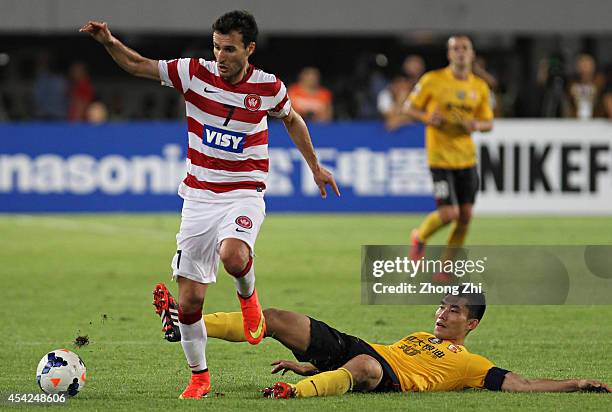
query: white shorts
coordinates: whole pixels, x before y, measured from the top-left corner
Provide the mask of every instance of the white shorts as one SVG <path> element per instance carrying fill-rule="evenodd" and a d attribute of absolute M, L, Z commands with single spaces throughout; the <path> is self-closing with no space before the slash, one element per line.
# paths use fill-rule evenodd
<path fill-rule="evenodd" d="M 226 203 L 208 203 L 189 200 L 184 200 L 181 217 L 180 230 L 176 236 L 177 242 L 177 251 L 172 260 L 173 280 L 180 276 L 205 284 L 215 283 L 219 264 L 219 246 L 224 239 L 235 238 L 243 241 L 249 246 L 252 256 L 254 252 L 254 247 L 257 236 L 265 217 L 265 204 L 263 198 L 247 198 Z"/>

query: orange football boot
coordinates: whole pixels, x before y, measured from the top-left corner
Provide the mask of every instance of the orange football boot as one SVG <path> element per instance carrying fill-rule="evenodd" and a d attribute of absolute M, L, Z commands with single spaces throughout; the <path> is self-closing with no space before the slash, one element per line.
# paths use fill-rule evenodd
<path fill-rule="evenodd" d="M 196 374 L 192 374 L 190 381 L 186 389 L 182 393 L 179 397 L 179 399 L 198 399 L 206 397 L 210 391 L 211 386 L 210 383 L 210 375 L 208 371 L 204 371 L 206 372 Z"/>
<path fill-rule="evenodd" d="M 424 257 L 425 253 L 425 242 L 421 241 L 419 238 L 417 229 L 414 229 L 411 233 L 411 245 L 409 253 L 409 257 L 412 261 L 416 261 Z"/>
<path fill-rule="evenodd" d="M 254 290 L 251 296 L 247 298 L 242 297 L 239 293 L 238 296 L 240 302 L 243 319 L 243 323 L 245 338 L 250 344 L 255 345 L 261 342 L 265 335 L 266 329 L 265 319 L 258 299 L 256 290 Z"/>
<path fill-rule="evenodd" d="M 450 284 L 454 282 L 455 278 L 451 273 L 443 272 L 438 272 L 433 275 L 432 276 L 432 282 L 436 284 Z"/>

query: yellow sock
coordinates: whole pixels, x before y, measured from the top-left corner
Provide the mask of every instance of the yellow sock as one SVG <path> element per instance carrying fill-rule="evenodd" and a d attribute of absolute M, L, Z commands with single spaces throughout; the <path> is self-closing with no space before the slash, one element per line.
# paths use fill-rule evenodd
<path fill-rule="evenodd" d="M 427 216 L 418 229 L 418 234 L 420 241 L 425 243 L 430 236 L 434 234 L 437 230 L 441 228 L 444 224 L 442 220 L 438 211 L 434 211 L 427 215 Z"/>
<path fill-rule="evenodd" d="M 457 247 L 463 246 L 465 239 L 467 235 L 469 224 L 463 224 L 456 221 L 453 225 L 453 227 L 450 233 L 448 240 L 448 246 L 452 246 Z"/>
<path fill-rule="evenodd" d="M 242 342 L 246 341 L 244 334 L 242 312 L 236 312 L 226 313 L 224 312 L 216 312 L 218 313 L 206 314 L 203 317 L 208 337 L 211 337 L 233 342 Z"/>
<path fill-rule="evenodd" d="M 469 225 L 461 224 L 456 221 L 453 225 L 448 240 L 448 247 L 446 247 L 441 255 L 440 259 L 441 261 L 454 260 L 457 252 L 457 248 L 463 246 L 467 233 Z"/>
<path fill-rule="evenodd" d="M 341 395 L 352 389 L 353 383 L 353 379 L 351 374 L 346 368 L 340 368 L 336 370 L 320 373 L 302 380 L 295 385 L 297 397 L 305 397 L 324 396 Z"/>

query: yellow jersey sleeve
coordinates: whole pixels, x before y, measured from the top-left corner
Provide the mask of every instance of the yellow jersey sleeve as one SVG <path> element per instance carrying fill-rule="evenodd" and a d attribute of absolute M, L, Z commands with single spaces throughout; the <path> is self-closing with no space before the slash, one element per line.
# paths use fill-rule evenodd
<path fill-rule="evenodd" d="M 409 96 L 409 101 L 412 106 L 419 110 L 425 110 L 427 104 L 432 96 L 432 72 L 423 75 L 418 82 L 412 91 Z"/>
<path fill-rule="evenodd" d="M 467 388 L 484 388 L 485 379 L 490 369 L 494 367 L 494 364 L 489 360 L 479 355 L 471 354 L 466 360 L 466 365 L 463 383 L 463 386 Z"/>
<path fill-rule="evenodd" d="M 481 93 L 480 91 L 481 99 L 480 103 L 475 111 L 474 117 L 479 120 L 489 121 L 494 119 L 494 115 L 491 107 L 490 90 L 487 84 L 483 81 L 481 81 Z"/>

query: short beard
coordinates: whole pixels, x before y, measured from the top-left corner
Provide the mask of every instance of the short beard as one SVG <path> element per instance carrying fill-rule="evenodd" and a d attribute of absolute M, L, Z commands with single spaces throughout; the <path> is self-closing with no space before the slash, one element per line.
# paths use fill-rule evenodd
<path fill-rule="evenodd" d="M 236 78 L 240 76 L 240 74 L 244 72 L 245 67 L 240 67 L 238 70 L 230 74 L 231 73 L 228 73 L 224 75 L 220 73 L 219 73 L 223 80 L 227 81 L 231 81 L 236 79 Z"/>

